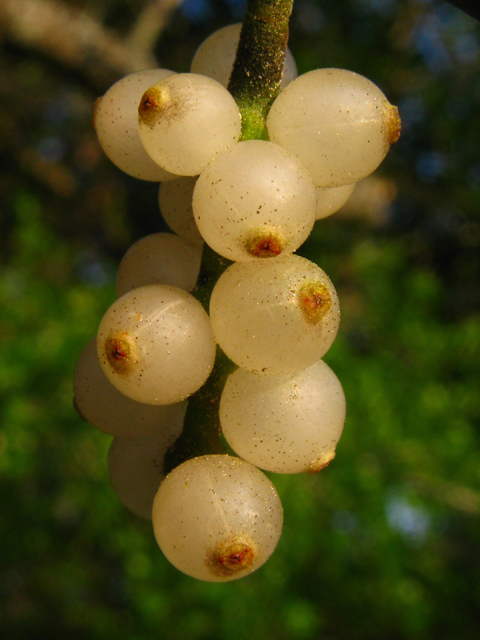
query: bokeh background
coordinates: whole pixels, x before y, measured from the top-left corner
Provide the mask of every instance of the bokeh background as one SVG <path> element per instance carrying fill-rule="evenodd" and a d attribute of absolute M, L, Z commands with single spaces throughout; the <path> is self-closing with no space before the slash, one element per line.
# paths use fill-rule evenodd
<path fill-rule="evenodd" d="M 480 634 L 480 24 L 444 1 L 419 0 L 295 0 L 290 42 L 300 72 L 331 66 L 348 68 L 371 78 L 400 109 L 404 134 L 375 175 L 360 185 L 350 204 L 333 217 L 319 223 L 300 253 L 324 267 L 339 291 L 343 313 L 340 334 L 326 358 L 344 385 L 349 412 L 335 462 L 317 476 L 271 476 L 285 504 L 285 527 L 278 549 L 263 569 L 242 580 L 222 585 L 197 582 L 170 567 L 155 544 L 150 523 L 135 519 L 117 500 L 108 483 L 106 461 L 110 438 L 79 420 L 72 407 L 72 379 L 75 362 L 114 297 L 115 268 L 126 248 L 142 235 L 165 229 L 157 208 L 157 186 L 123 176 L 101 153 L 91 125 L 92 104 L 119 76 L 154 64 L 185 72 L 199 43 L 217 28 L 242 19 L 244 0 L 50 0 L 0 0 L 0 414 L 0 635 L 7 640 L 150 640 L 237 639 L 260 640 L 474 640 Z"/>

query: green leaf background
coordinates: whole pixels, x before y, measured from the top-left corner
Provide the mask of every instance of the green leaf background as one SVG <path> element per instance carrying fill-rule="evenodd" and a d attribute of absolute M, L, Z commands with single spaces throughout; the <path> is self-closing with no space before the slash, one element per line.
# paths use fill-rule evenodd
<path fill-rule="evenodd" d="M 75 362 L 114 297 L 115 268 L 126 247 L 144 234 L 164 229 L 156 204 L 156 187 L 122 176 L 101 154 L 90 126 L 91 107 L 99 89 L 78 73 L 7 38 L 0 51 L 3 84 L 0 89 L 0 152 L 5 168 L 0 179 L 0 633 L 8 640 L 154 640 L 241 640 L 474 640 L 480 633 L 480 25 L 446 3 L 415 0 L 350 0 L 341 3 L 299 0 L 294 10 L 290 44 L 301 72 L 325 65 L 349 68 L 373 79 L 399 108 L 405 124 L 403 136 L 375 176 L 394 194 L 379 209 L 371 199 L 319 223 L 300 253 L 324 267 L 338 288 L 343 313 L 339 337 L 325 358 L 343 383 L 348 403 L 346 426 L 333 464 L 316 476 L 271 476 L 284 503 L 286 525 L 276 552 L 264 567 L 247 578 L 223 585 L 197 582 L 171 568 L 157 547 L 149 524 L 133 517 L 117 500 L 107 481 L 106 457 L 110 439 L 80 420 L 72 408 L 72 379 Z M 156 47 L 162 65 L 184 72 L 196 47 L 211 31 L 242 16 L 241 2 L 186 2 L 172 16 Z M 100 15 L 105 24 L 123 34 L 141 7 L 142 1 L 70 2 Z"/>

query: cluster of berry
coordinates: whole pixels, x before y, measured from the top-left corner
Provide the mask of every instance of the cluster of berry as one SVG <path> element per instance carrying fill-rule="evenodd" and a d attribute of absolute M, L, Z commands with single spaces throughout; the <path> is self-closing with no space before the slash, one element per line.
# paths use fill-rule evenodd
<path fill-rule="evenodd" d="M 270 140 L 241 140 L 241 115 L 227 88 L 241 25 L 232 25 L 211 36 L 196 53 L 191 73 L 179 74 L 161 69 L 135 73 L 115 84 L 96 104 L 94 122 L 101 145 L 112 161 L 125 172 L 142 179 L 161 182 L 158 202 L 167 223 L 177 235 L 158 232 L 132 245 L 120 264 L 117 279 L 117 299 L 102 319 L 96 339 L 87 345 L 77 365 L 75 375 L 75 401 L 79 413 L 93 425 L 114 436 L 108 460 L 111 483 L 119 498 L 138 515 L 152 519 L 158 544 L 173 565 L 191 576 L 210 581 L 233 580 L 259 568 L 273 552 L 281 533 L 283 512 L 276 490 L 260 469 L 281 473 L 316 472 L 332 461 L 345 419 L 345 400 L 341 384 L 331 369 L 321 360 L 336 336 L 340 316 L 338 298 L 330 279 L 316 264 L 293 254 L 309 235 L 315 221 L 334 212 L 346 202 L 356 182 L 375 170 L 400 132 L 398 113 L 376 86 L 356 73 L 335 69 L 317 70 L 296 78 L 294 59 L 287 53 L 282 90 L 271 107 L 266 124 Z M 225 439 L 240 458 L 227 455 L 207 455 L 189 459 L 163 478 L 163 456 L 182 431 L 187 398 L 203 386 L 214 366 L 217 344 L 238 368 L 227 379 L 220 399 L 220 421 Z M 200 268 L 203 240 L 219 255 L 233 262 L 215 283 L 207 313 L 193 294 Z"/>

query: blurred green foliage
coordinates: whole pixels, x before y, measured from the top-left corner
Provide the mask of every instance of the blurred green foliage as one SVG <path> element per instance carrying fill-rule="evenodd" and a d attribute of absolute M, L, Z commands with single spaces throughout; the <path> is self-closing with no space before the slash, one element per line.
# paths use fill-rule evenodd
<path fill-rule="evenodd" d="M 9 81 L 1 86 L 0 154 L 7 167 L 0 180 L 2 245 L 0 253 L 0 633 L 8 640 L 107 640 L 193 639 L 472 640 L 480 636 L 480 223 L 480 32 L 478 24 L 444 3 L 385 0 L 353 0 L 343 3 L 298 0 L 292 20 L 291 46 L 301 71 L 320 66 L 342 66 L 360 72 L 378 82 L 404 115 L 405 133 L 379 173 L 396 185 L 397 197 L 373 222 L 368 207 L 353 217 L 339 214 L 320 223 L 300 252 L 325 268 L 339 291 L 343 313 L 340 335 L 326 358 L 344 385 L 348 406 L 347 421 L 335 462 L 317 476 L 271 476 L 284 502 L 286 527 L 276 552 L 264 567 L 246 579 L 223 585 L 200 583 L 177 572 L 161 557 L 149 524 L 133 518 L 117 500 L 107 482 L 106 455 L 110 439 L 80 420 L 71 407 L 74 363 L 114 297 L 114 271 L 120 255 L 134 239 L 163 227 L 156 206 L 156 187 L 125 178 L 100 155 L 88 120 L 96 87 L 46 58 L 7 41 L 1 53 L 2 72 Z M 210 31 L 238 18 L 242 5 L 216 1 L 188 3 L 175 13 L 158 43 L 158 54 L 164 65 L 185 71 L 195 48 Z M 100 1 L 105 23 L 122 33 L 142 2 Z"/>

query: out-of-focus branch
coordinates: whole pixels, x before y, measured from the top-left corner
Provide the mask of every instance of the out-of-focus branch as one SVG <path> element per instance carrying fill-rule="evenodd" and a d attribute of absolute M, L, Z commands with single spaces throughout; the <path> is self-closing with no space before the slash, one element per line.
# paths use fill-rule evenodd
<path fill-rule="evenodd" d="M 480 516 L 480 494 L 470 487 L 460 485 L 438 478 L 431 477 L 426 474 L 418 473 L 408 479 L 419 492 L 438 501 L 439 503 L 444 504 L 468 515 L 473 516 Z"/>
<path fill-rule="evenodd" d="M 151 54 L 158 38 L 168 23 L 170 16 L 175 9 L 181 4 L 182 0 L 151 0 L 145 6 L 136 19 L 128 35 L 125 40 L 125 44 L 133 51 L 136 51 L 139 55 L 142 51 L 146 56 Z"/>
<path fill-rule="evenodd" d="M 148 47 L 138 47 L 138 38 L 133 38 L 124 41 L 112 31 L 104 27 L 87 14 L 56 0 L 0 0 L 0 36 L 25 48 L 34 49 L 66 66 L 81 73 L 96 87 L 103 90 L 123 75 L 142 69 L 156 67 L 157 63 Z M 156 38 L 166 21 L 167 13 L 163 12 L 163 21 L 156 20 Z M 151 29 L 149 36 L 151 42 L 155 39 Z M 136 31 L 134 27 L 132 34 Z"/>
<path fill-rule="evenodd" d="M 480 20 L 480 5 L 478 0 L 448 0 L 449 3 L 466 13 L 475 19 Z"/>

